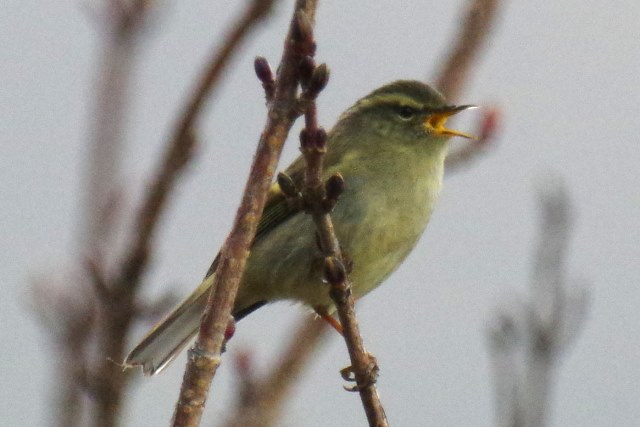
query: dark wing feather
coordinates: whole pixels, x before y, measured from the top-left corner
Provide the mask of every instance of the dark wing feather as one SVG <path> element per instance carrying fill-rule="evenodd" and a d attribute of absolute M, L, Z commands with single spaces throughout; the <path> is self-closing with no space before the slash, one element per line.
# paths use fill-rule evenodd
<path fill-rule="evenodd" d="M 296 203 L 285 196 L 280 189 L 279 185 L 276 183 L 270 188 L 264 210 L 257 228 L 256 235 L 254 241 L 262 237 L 292 216 L 300 212 L 300 206 Z M 297 188 L 302 188 L 304 177 L 304 162 L 300 156 L 289 167 L 285 173 L 290 176 Z M 220 253 L 218 253 L 211 265 L 205 277 L 209 276 L 216 270 L 220 257 Z"/>
<path fill-rule="evenodd" d="M 292 216 L 300 212 L 300 205 L 293 200 L 291 200 L 284 195 L 280 189 L 279 185 L 275 182 L 270 189 L 263 213 L 257 228 L 256 236 L 256 240 L 262 237 Z M 301 189 L 304 181 L 304 161 L 299 156 L 289 167 L 285 172 L 292 180 L 296 188 Z"/>

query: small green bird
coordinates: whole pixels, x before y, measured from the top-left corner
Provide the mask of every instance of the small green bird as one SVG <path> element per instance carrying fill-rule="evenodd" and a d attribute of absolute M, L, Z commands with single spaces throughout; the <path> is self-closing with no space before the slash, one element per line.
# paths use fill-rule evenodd
<path fill-rule="evenodd" d="M 345 180 L 345 189 L 331 214 L 336 233 L 344 253 L 352 262 L 351 279 L 354 298 L 361 297 L 376 287 L 398 267 L 414 247 L 428 223 L 441 187 L 448 138 L 455 136 L 470 138 L 467 134 L 445 128 L 445 122 L 451 116 L 472 106 L 448 106 L 441 94 L 419 81 L 397 81 L 379 88 L 361 99 L 343 114 L 328 135 L 324 172 L 325 179 L 338 172 Z M 286 199 L 278 184 L 274 183 L 270 191 L 238 292 L 233 312 L 235 319 L 240 319 L 266 303 L 279 300 L 292 300 L 304 303 L 325 317 L 335 310 L 327 287 L 323 283 L 323 255 L 317 245 L 312 218 Z M 146 375 L 157 374 L 184 348 L 195 334 L 211 288 L 214 284 L 211 273 L 194 292 L 148 333 L 144 339 L 131 351 L 124 362 L 125 367 L 141 366 Z M 304 160 L 298 157 L 286 171 L 298 188 L 303 188 Z"/>

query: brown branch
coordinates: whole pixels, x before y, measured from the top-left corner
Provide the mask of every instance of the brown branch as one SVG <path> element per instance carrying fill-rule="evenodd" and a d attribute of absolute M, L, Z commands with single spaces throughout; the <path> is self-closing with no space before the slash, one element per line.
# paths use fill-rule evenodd
<path fill-rule="evenodd" d="M 86 252 L 113 252 L 112 241 L 114 234 L 116 204 L 121 176 L 120 172 L 123 137 L 126 121 L 130 80 L 138 37 L 144 28 L 150 11 L 149 0 L 138 0 L 126 3 L 121 0 L 105 0 L 99 15 L 105 44 L 98 68 L 98 75 L 96 80 L 97 92 L 89 137 L 90 148 L 88 152 L 86 175 L 87 189 L 84 195 L 83 210 L 83 218 L 85 222 L 81 228 L 82 238 L 82 250 Z"/>
<path fill-rule="evenodd" d="M 388 422 L 375 386 L 379 370 L 376 359 L 366 351 L 360 332 L 355 312 L 355 302 L 351 292 L 351 285 L 346 275 L 344 264 L 340 260 L 342 256 L 338 253 L 325 259 L 325 276 L 331 286 L 330 295 L 336 307 L 351 360 L 351 366 L 342 371 L 343 378 L 347 380 L 355 380 L 356 385 L 346 390 L 353 391 L 358 391 L 370 426 L 383 427 L 388 426 Z M 330 220 L 317 224 L 320 234 L 334 234 Z"/>
<path fill-rule="evenodd" d="M 126 378 L 114 361 L 123 360 L 125 339 L 132 323 L 137 316 L 138 307 L 135 300 L 141 277 L 147 267 L 153 241 L 160 217 L 181 173 L 192 158 L 196 142 L 194 128 L 205 101 L 209 97 L 232 54 L 255 26 L 269 12 L 272 0 L 254 0 L 247 8 L 245 12 L 234 24 L 231 31 L 219 50 L 215 52 L 201 82 L 197 87 L 180 119 L 172 137 L 139 209 L 135 212 L 134 225 L 131 241 L 119 264 L 117 274 L 107 281 L 108 298 L 102 298 L 102 318 L 98 326 L 100 361 L 91 376 L 90 383 L 98 386 L 93 392 L 96 408 L 95 424 L 99 426 L 113 426 L 118 419 Z M 140 8 L 130 7 L 131 13 L 139 13 Z M 128 22 L 120 26 L 128 29 Z M 124 8 L 121 2 L 117 2 L 117 6 Z"/>
<path fill-rule="evenodd" d="M 468 81 L 468 77 L 474 65 L 474 61 L 487 39 L 494 22 L 496 14 L 500 4 L 500 0 L 470 0 L 460 31 L 453 43 L 453 47 L 449 52 L 446 59 L 443 63 L 436 79 L 436 86 L 449 101 L 454 101 L 462 91 L 464 84 Z"/>
<path fill-rule="evenodd" d="M 435 79 L 436 86 L 449 101 L 454 101 L 458 98 L 472 71 L 476 60 L 488 38 L 500 5 L 500 0 L 470 0 L 461 24 L 460 30 L 446 56 Z M 486 151 L 493 141 L 495 129 L 499 123 L 499 115 L 495 109 L 485 113 L 480 126 L 480 136 L 478 141 L 469 141 L 448 155 L 444 169 L 449 173 L 469 164 Z"/>
<path fill-rule="evenodd" d="M 266 199 L 267 192 L 288 133 L 299 113 L 297 98 L 300 59 L 312 53 L 315 47 L 304 43 L 305 39 L 301 36 L 300 17 L 304 15 L 309 26 L 313 26 L 316 4 L 316 0 L 297 0 L 295 6 L 275 84 L 273 98 L 270 103 L 267 121 L 258 145 L 240 207 L 237 212 L 233 227 L 221 251 L 220 261 L 215 272 L 215 291 L 211 293 L 204 312 L 198 337 L 194 345 L 189 351 L 189 358 L 173 420 L 173 426 L 195 426 L 199 424 L 210 384 L 220 363 L 221 353 L 225 338 L 224 333 L 229 321 L 231 312 L 249 252 Z"/>
<path fill-rule="evenodd" d="M 556 183 L 549 181 L 540 198 L 542 210 L 539 241 L 534 257 L 530 299 L 525 322 L 527 328 L 524 332 L 526 357 L 523 376 L 519 389 L 523 392 L 520 396 L 520 406 L 523 410 L 524 426 L 538 426 L 545 425 L 549 407 L 555 370 L 561 353 L 566 350 L 568 338 L 574 338 L 581 325 L 571 321 L 570 316 L 578 311 L 583 312 L 586 298 L 569 298 L 565 269 L 567 250 L 573 219 L 568 194 L 563 184 L 556 179 Z M 584 295 L 584 291 L 580 291 L 578 295 Z"/>
<path fill-rule="evenodd" d="M 233 415 L 225 425 L 227 427 L 267 427 L 275 425 L 280 415 L 283 404 L 295 382 L 299 377 L 302 370 L 311 358 L 317 345 L 329 330 L 325 323 L 317 319 L 301 318 L 296 322 L 300 325 L 283 351 L 277 365 L 273 367 L 269 375 L 259 380 L 250 375 L 246 360 L 238 365 L 241 365 L 238 370 L 244 386 L 240 392 L 241 397 Z"/>
<path fill-rule="evenodd" d="M 155 228 L 169 193 L 174 188 L 178 175 L 191 158 L 196 141 L 194 129 L 205 104 L 215 88 L 233 53 L 237 51 L 240 44 L 271 9 L 274 0 L 253 0 L 242 15 L 234 24 L 229 34 L 219 50 L 214 53 L 200 81 L 197 85 L 176 126 L 172 139 L 168 143 L 164 159 L 148 192 L 147 197 L 137 215 L 134 228 L 136 232 L 129 253 L 125 256 L 119 282 L 125 287 L 130 287 L 132 283 L 137 283 L 140 275 L 144 269 Z"/>
<path fill-rule="evenodd" d="M 145 26 L 150 9 L 150 1 L 140 0 L 126 2 L 110 0 L 103 5 L 101 25 L 104 45 L 97 69 L 95 105 L 87 141 L 89 146 L 84 180 L 87 188 L 81 200 L 82 222 L 78 230 L 80 253 L 101 254 L 103 258 L 110 258 L 114 252 L 115 219 L 116 205 L 121 176 L 121 156 L 128 104 L 128 91 L 138 37 Z M 54 338 L 59 351 L 59 367 L 56 391 L 57 407 L 56 424 L 72 427 L 81 423 L 85 408 L 86 376 L 90 370 L 89 353 L 92 348 L 96 325 L 102 320 L 98 309 L 102 300 L 93 293 L 100 286 L 91 289 L 86 284 L 98 278 L 85 270 L 80 275 L 64 282 L 64 286 L 49 280 L 39 292 L 48 297 L 36 302 L 40 310 L 48 310 L 57 329 Z"/>
<path fill-rule="evenodd" d="M 312 69 L 308 82 L 303 82 L 304 91 L 302 97 L 307 103 L 305 114 L 305 126 L 300 135 L 301 149 L 306 165 L 302 196 L 306 211 L 312 216 L 318 232 L 319 244 L 325 256 L 325 277 L 331 286 L 330 295 L 337 309 L 344 338 L 350 355 L 351 365 L 348 371 L 353 373 L 356 384 L 351 390 L 358 391 L 370 426 L 388 426 L 387 420 L 375 386 L 378 369 L 375 358 L 366 351 L 359 329 L 354 307 L 355 301 L 352 295 L 351 288 L 340 247 L 330 214 L 344 188 L 344 181 L 338 173 L 323 183 L 323 159 L 326 152 L 327 133 L 318 126 L 316 102 L 316 97 L 326 84 L 328 79 L 328 70 L 324 64 L 315 67 L 310 57 L 305 65 Z"/>

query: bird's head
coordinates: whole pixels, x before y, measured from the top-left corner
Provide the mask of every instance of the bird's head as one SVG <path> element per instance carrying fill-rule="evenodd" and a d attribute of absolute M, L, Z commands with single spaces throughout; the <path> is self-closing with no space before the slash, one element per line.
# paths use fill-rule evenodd
<path fill-rule="evenodd" d="M 340 121 L 352 131 L 361 132 L 365 134 L 372 132 L 381 136 L 391 144 L 428 144 L 443 145 L 450 137 L 457 136 L 465 138 L 473 138 L 471 135 L 444 127 L 448 118 L 462 111 L 475 107 L 470 105 L 455 106 L 447 104 L 443 96 L 434 89 L 425 84 L 418 81 L 400 80 L 381 87 L 358 101 L 355 105 L 345 112 Z"/>

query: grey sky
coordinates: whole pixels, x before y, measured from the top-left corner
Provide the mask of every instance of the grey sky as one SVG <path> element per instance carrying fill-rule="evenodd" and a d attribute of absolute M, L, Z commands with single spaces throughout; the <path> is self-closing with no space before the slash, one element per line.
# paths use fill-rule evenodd
<path fill-rule="evenodd" d="M 377 356 L 382 372 L 378 387 L 392 425 L 493 425 L 493 399 L 485 333 L 496 307 L 526 293 L 537 222 L 536 189 L 551 172 L 563 177 L 578 215 L 570 248 L 569 274 L 579 283 L 590 283 L 591 307 L 584 331 L 560 366 L 551 419 L 554 426 L 632 426 L 640 419 L 640 336 L 640 280 L 640 167 L 638 107 L 640 103 L 640 61 L 639 36 L 640 2 L 572 1 L 559 2 L 508 2 L 462 102 L 498 106 L 503 110 L 504 125 L 495 149 L 469 169 L 447 178 L 439 205 L 423 240 L 398 272 L 358 306 L 367 347 Z M 29 279 L 73 265 L 85 136 L 90 116 L 94 74 L 100 46 L 99 33 L 81 6 L 89 2 L 51 2 L 7 0 L 0 16 L 0 183 L 0 236 L 4 297 L 0 301 L 1 338 L 5 351 L 0 363 L 0 415 L 7 425 L 49 425 L 53 379 L 52 349 L 29 309 Z M 290 11 L 289 2 L 282 2 L 275 15 L 244 47 L 209 108 L 201 131 L 202 147 L 164 219 L 146 293 L 157 295 L 170 285 L 183 295 L 199 281 L 228 230 L 265 115 L 262 90 L 253 73 L 253 56 L 263 55 L 276 65 Z M 318 60 L 328 63 L 332 71 L 331 82 L 318 101 L 321 121 L 328 128 L 342 110 L 373 88 L 397 78 L 428 78 L 446 49 L 464 2 L 322 1 L 317 19 Z M 125 196 L 135 202 L 179 109 L 213 42 L 238 7 L 235 2 L 166 1 L 142 48 L 134 80 L 125 170 L 132 183 Z M 322 350 L 293 397 L 284 425 L 366 425 L 357 395 L 342 392 L 338 370 L 349 362 L 342 341 L 334 335 Z M 126 413 L 127 425 L 163 425 L 170 418 L 184 367 L 184 356 L 157 378 L 141 379 L 134 387 Z M 268 367 L 278 347 L 264 336 L 286 337 L 300 309 L 277 303 L 241 321 L 231 351 L 252 348 L 258 367 Z M 226 363 L 217 379 L 205 415 L 210 421 L 222 415 L 232 395 L 230 363 Z M 296 154 L 296 140 L 290 140 L 284 163 Z M 458 120 L 460 129 L 472 129 L 473 118 Z"/>

